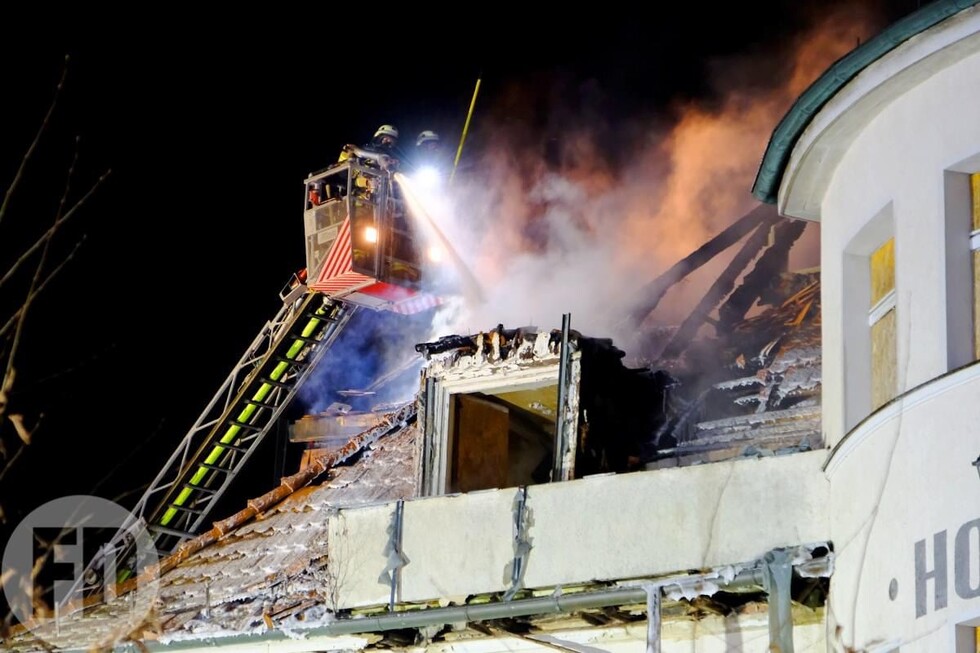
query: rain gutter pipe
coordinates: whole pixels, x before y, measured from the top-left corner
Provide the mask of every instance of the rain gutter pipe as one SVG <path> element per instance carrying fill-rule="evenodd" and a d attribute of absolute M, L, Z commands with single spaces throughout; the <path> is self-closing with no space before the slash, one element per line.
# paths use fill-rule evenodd
<path fill-rule="evenodd" d="M 714 586 L 731 589 L 761 586 L 763 581 L 762 569 L 754 568 L 740 572 L 728 582 L 712 573 L 701 576 L 679 576 L 637 585 L 601 590 L 561 594 L 502 602 L 384 613 L 373 616 L 341 619 L 308 629 L 270 630 L 259 633 L 170 642 L 145 642 L 140 648 L 130 643 L 116 650 L 123 651 L 170 651 L 196 649 L 213 649 L 309 639 L 312 649 L 322 648 L 314 640 L 322 638 L 416 628 L 455 623 L 470 623 L 504 618 L 559 613 L 572 613 L 583 610 L 635 603 L 647 605 L 648 587 L 669 588 L 677 586 L 697 588 L 697 581 L 702 580 Z"/>

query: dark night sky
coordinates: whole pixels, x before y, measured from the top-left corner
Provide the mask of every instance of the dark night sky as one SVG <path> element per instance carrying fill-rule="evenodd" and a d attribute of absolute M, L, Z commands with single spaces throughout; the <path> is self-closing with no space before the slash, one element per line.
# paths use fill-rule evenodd
<path fill-rule="evenodd" d="M 94 492 L 112 499 L 150 480 L 260 327 L 277 310 L 279 289 L 302 264 L 301 186 L 306 174 L 332 163 L 344 142 L 364 143 L 380 123 L 395 123 L 407 142 L 423 129 L 433 128 L 455 147 L 478 75 L 483 79 L 465 159 L 474 159 L 498 122 L 525 124 L 536 139 L 556 138 L 568 123 L 602 117 L 611 152 L 629 145 L 628 125 L 652 119 L 677 99 L 704 97 L 711 62 L 739 53 L 763 51 L 792 37 L 808 17 L 838 3 L 767 1 L 751 3 L 670 3 L 634 9 L 627 5 L 592 5 L 558 16 L 544 10 L 476 5 L 400 15 L 360 7 L 346 15 L 324 5 L 315 14 L 273 17 L 236 14 L 229 20 L 160 13 L 149 18 L 126 15 L 45 18 L 31 21 L 0 18 L 0 96 L 4 111 L 0 127 L 0 179 L 6 188 L 52 97 L 65 54 L 71 55 L 66 84 L 52 121 L 0 228 L 0 260 L 6 268 L 20 246 L 45 228 L 61 193 L 76 134 L 82 140 L 71 195 L 74 199 L 109 167 L 112 176 L 53 243 L 51 256 L 58 261 L 82 235 L 86 239 L 74 260 L 33 307 L 17 362 L 20 373 L 11 409 L 45 413 L 36 442 L 0 482 L 0 496 L 10 524 L 51 497 Z M 267 489 L 278 473 L 271 455 L 253 458 L 255 495 Z M 27 278 L 23 275 L 0 291 L 3 320 Z M 890 21 L 916 8 L 915 1 L 896 0 L 883 7 Z"/>

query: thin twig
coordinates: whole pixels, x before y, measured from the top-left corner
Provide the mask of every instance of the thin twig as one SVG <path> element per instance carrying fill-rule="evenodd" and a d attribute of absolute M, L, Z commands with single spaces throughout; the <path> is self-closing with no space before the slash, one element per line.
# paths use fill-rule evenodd
<path fill-rule="evenodd" d="M 69 58 L 66 54 L 62 71 L 62 75 L 56 87 L 56 91 L 46 114 L 37 132 L 33 141 L 22 159 L 19 167 L 5 194 L 3 202 L 0 205 L 0 220 L 1 222 L 6 212 L 9 201 L 15 189 L 19 184 L 27 164 L 37 146 L 42 135 L 46 130 L 48 126 L 67 76 Z"/>
<path fill-rule="evenodd" d="M 98 351 L 91 353 L 87 358 L 77 360 L 75 363 L 53 371 L 48 374 L 34 379 L 29 387 L 39 387 L 45 384 L 59 379 L 62 377 L 74 374 L 97 361 L 108 352 L 117 348 L 116 343 L 110 343 L 103 347 Z"/>
<path fill-rule="evenodd" d="M 137 454 L 141 452 L 155 440 L 164 430 L 165 420 L 160 420 L 155 430 L 141 442 L 140 446 L 132 449 L 124 456 L 119 459 L 112 469 L 107 472 L 102 478 L 91 487 L 88 493 L 92 495 L 97 495 L 104 484 L 114 478 L 118 478 L 117 472 L 127 464 Z M 117 503 L 121 503 L 123 499 L 134 493 L 144 491 L 149 486 L 149 482 L 139 487 L 127 490 L 112 499 Z"/>
<path fill-rule="evenodd" d="M 0 280 L 0 286 L 10 278 L 14 273 L 36 250 L 47 242 L 55 233 L 60 226 L 74 215 L 75 213 L 105 180 L 112 171 L 108 169 L 93 185 L 78 202 L 77 202 L 43 234 L 17 259 Z"/>
<path fill-rule="evenodd" d="M 46 240 L 29 286 L 24 302 L 19 312 L 16 328 L 10 350 L 7 355 L 6 367 L 3 379 L 6 379 L 12 371 L 23 329 L 29 309 L 37 295 L 37 291 L 50 249 L 51 239 Z M 73 159 L 68 169 L 63 190 L 55 216 L 54 223 L 50 231 L 55 229 L 62 218 L 64 209 L 71 186 L 71 182 L 78 159 L 78 141 L 76 137 Z"/>
<path fill-rule="evenodd" d="M 35 296 L 39 295 L 47 285 L 62 269 L 75 255 L 85 239 L 84 235 L 81 240 L 76 243 L 73 249 L 58 266 L 53 269 L 39 286 L 34 291 Z M 0 329 L 0 336 L 4 335 L 18 319 L 23 310 L 23 306 L 16 311 Z"/>
<path fill-rule="evenodd" d="M 4 467 L 0 471 L 0 481 L 2 481 L 5 476 L 10 469 L 14 467 L 14 465 L 18 459 L 28 446 L 23 444 L 22 444 L 15 453 L 8 461 Z"/>

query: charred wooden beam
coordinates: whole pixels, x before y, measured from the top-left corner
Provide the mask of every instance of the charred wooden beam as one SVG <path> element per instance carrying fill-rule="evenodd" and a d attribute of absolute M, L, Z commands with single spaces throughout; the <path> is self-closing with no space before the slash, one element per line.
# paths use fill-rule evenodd
<path fill-rule="evenodd" d="M 731 225 L 673 266 L 660 276 L 642 289 L 643 304 L 629 315 L 634 324 L 640 324 L 657 306 L 668 289 L 688 275 L 737 242 L 756 227 L 764 220 L 773 219 L 778 215 L 775 206 L 768 204 L 762 204 L 737 220 Z"/>
<path fill-rule="evenodd" d="M 788 267 L 789 251 L 804 231 L 807 223 L 802 220 L 787 220 L 778 224 L 774 229 L 774 243 L 758 260 L 752 271 L 745 276 L 741 285 L 735 289 L 726 301 L 719 309 L 719 321 L 721 329 L 725 329 L 742 320 L 755 302 L 762 296 L 768 286 L 779 273 L 786 271 Z"/>
<path fill-rule="evenodd" d="M 765 245 L 768 239 L 770 227 L 779 219 L 778 213 L 772 212 L 769 216 L 763 217 L 759 225 L 732 260 L 723 273 L 719 276 L 699 303 L 678 329 L 661 354 L 662 359 L 676 358 L 683 352 L 694 338 L 711 311 L 732 289 L 739 275 Z"/>
<path fill-rule="evenodd" d="M 615 620 L 602 612 L 592 613 L 588 612 L 584 612 L 579 615 L 586 622 L 593 626 L 600 627 L 605 626 L 613 622 Z"/>

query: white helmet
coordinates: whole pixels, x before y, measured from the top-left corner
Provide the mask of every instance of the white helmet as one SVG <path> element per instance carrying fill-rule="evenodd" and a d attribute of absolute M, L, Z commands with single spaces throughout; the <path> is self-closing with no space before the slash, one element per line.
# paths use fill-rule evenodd
<path fill-rule="evenodd" d="M 383 136 L 389 136 L 395 139 L 399 138 L 399 133 L 397 129 L 392 125 L 388 124 L 384 124 L 379 127 L 375 133 L 373 138 L 379 138 Z"/>
<path fill-rule="evenodd" d="M 436 143 L 440 140 L 438 134 L 433 131 L 429 130 L 425 130 L 420 133 L 417 138 L 416 145 L 417 147 L 427 142 L 432 142 Z"/>

